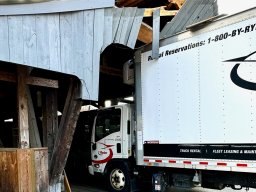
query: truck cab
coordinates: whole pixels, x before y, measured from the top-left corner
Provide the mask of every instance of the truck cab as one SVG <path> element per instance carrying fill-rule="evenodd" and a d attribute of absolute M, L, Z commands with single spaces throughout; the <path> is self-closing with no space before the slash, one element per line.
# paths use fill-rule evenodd
<path fill-rule="evenodd" d="M 129 165 L 130 163 L 128 159 L 132 157 L 133 152 L 132 151 L 132 127 L 131 123 L 133 119 L 132 111 L 134 106 L 130 104 L 125 104 L 123 105 L 100 109 L 97 114 L 95 118 L 92 132 L 91 143 L 91 154 L 92 164 L 89 168 L 89 172 L 93 175 L 98 174 L 107 175 L 109 178 L 109 187 L 111 191 L 126 191 L 124 189 L 130 181 L 130 170 Z"/>

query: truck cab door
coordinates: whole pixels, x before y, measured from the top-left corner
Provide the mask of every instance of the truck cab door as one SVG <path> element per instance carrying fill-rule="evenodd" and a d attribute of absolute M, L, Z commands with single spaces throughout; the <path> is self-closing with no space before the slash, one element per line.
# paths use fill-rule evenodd
<path fill-rule="evenodd" d="M 99 112 L 95 119 L 91 142 L 91 149 L 92 153 L 91 155 L 93 168 L 94 172 L 104 173 L 103 172 L 107 163 L 107 162 L 114 158 L 122 158 L 122 131 L 121 127 L 122 123 L 122 108 L 114 107 L 106 109 L 99 111 Z"/>

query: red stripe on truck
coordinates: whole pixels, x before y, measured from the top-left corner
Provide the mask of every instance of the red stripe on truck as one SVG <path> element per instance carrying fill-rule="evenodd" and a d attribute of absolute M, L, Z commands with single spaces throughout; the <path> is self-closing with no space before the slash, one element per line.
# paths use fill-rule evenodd
<path fill-rule="evenodd" d="M 216 164 L 219 166 L 227 166 L 227 163 L 219 162 Z"/>

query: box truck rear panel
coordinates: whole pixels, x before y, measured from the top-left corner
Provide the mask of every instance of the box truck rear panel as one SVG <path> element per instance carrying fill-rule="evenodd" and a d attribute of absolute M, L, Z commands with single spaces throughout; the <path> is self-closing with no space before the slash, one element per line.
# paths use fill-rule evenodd
<path fill-rule="evenodd" d="M 255 15 L 242 15 L 233 16 L 236 22 L 228 22 L 230 18 L 222 19 L 211 24 L 209 26 L 195 32 L 189 31 L 171 38 L 175 42 L 161 47 L 158 61 L 151 58 L 151 51 L 144 52 L 141 57 L 142 119 L 144 154 L 144 163 L 166 163 L 169 167 L 171 162 L 180 161 L 184 164 L 190 165 L 194 163 L 202 166 L 207 165 L 219 158 L 220 162 L 227 160 L 223 165 L 227 165 L 230 159 L 236 167 L 242 159 L 250 164 L 241 163 L 241 167 L 250 166 L 255 168 L 256 152 L 256 19 Z M 183 163 L 183 159 L 193 158 L 191 162 Z"/>

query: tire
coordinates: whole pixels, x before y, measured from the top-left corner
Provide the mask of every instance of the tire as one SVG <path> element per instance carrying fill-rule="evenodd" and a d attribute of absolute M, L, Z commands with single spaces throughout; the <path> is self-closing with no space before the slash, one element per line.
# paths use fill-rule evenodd
<path fill-rule="evenodd" d="M 117 163 L 119 164 L 113 164 L 108 168 L 107 177 L 107 182 L 108 188 L 110 192 L 130 192 L 131 178 L 131 176 L 129 168 L 127 164 L 121 163 Z"/>

